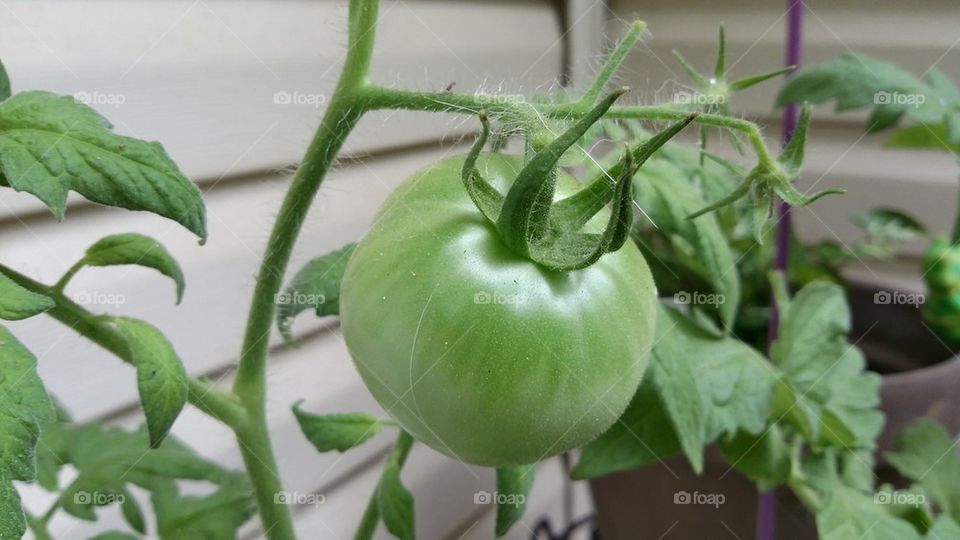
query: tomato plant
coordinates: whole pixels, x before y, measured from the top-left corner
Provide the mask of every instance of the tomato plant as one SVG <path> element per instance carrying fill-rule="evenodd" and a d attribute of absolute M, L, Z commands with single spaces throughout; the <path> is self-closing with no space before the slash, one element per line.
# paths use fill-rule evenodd
<path fill-rule="evenodd" d="M 347 53 L 338 86 L 280 208 L 260 267 L 232 389 L 189 376 L 172 342 L 146 321 L 94 313 L 63 294 L 73 276 L 87 268 L 132 264 L 153 268 L 174 281 L 179 301 L 186 279 L 172 254 L 146 235 L 113 234 L 97 242 L 54 284 L 41 283 L 0 264 L 0 320 L 19 320 L 47 313 L 133 367 L 147 425 L 135 431 L 74 422 L 43 386 L 33 354 L 0 326 L 0 538 L 49 537 L 49 522 L 61 512 L 92 521 L 102 501 L 87 497 L 92 490 L 119 503 L 128 529 L 165 538 L 230 538 L 256 512 L 267 539 L 295 537 L 266 420 L 268 342 L 274 321 L 287 339 L 291 320 L 305 310 L 341 316 L 343 332 L 363 381 L 391 418 L 364 413 L 317 414 L 291 407 L 304 435 L 321 452 L 350 450 L 384 429 L 400 429 L 355 536 L 369 540 L 381 522 L 399 539 L 415 538 L 414 498 L 400 478 L 411 448 L 418 441 L 460 460 L 497 468 L 498 492 L 523 497 L 530 491 L 537 460 L 583 446 L 575 477 L 589 478 L 683 454 L 699 472 L 705 445 L 716 443 L 733 466 L 765 488 L 787 486 L 817 515 L 822 534 L 865 536 L 874 526 L 906 539 L 914 531 L 954 534 L 959 464 L 944 433 L 924 424 L 907 434 L 903 451 L 892 457 L 902 472 L 932 492 L 946 512 L 934 524 L 931 512 L 905 516 L 868 505 L 875 486 L 868 472 L 880 424 L 876 376 L 864 372 L 863 357 L 846 343 L 850 316 L 839 288 L 813 278 L 791 299 L 784 276 L 774 275 L 772 290 L 781 309 L 780 334 L 767 357 L 735 336 L 766 316 L 751 294 L 762 294 L 775 197 L 800 207 L 829 192 L 807 195 L 793 187 L 803 161 L 809 113 L 805 112 L 790 144 L 775 158 L 757 125 L 733 115 L 727 103 L 733 93 L 786 72 L 777 70 L 728 82 L 723 31 L 714 75 L 705 77 L 677 55 L 699 95 L 664 105 L 614 104 L 627 89 L 607 90 L 610 81 L 646 27 L 633 23 L 586 90 L 513 101 L 493 95 L 391 89 L 371 82 L 370 69 L 379 5 L 378 0 L 350 0 Z M 206 225 L 202 196 L 158 144 L 118 135 L 89 106 L 43 91 L 15 92 L 0 64 L 0 187 L 33 194 L 62 219 L 70 190 L 103 205 L 150 212 L 174 220 L 205 241 Z M 360 242 L 312 260 L 284 285 L 293 248 L 313 200 L 347 136 L 365 114 L 382 108 L 477 116 L 483 129 L 469 154 L 429 165 L 402 185 L 383 206 L 369 234 Z M 168 432 L 187 403 L 233 430 L 246 471 L 229 471 L 196 455 Z M 751 149 L 756 162 L 747 166 L 714 156 L 706 148 L 708 131 L 723 131 L 744 154 Z M 23 511 L 14 482 L 35 482 L 56 496 L 42 515 Z M 859 246 L 866 251 L 888 249 L 890 213 L 876 213 L 864 222 L 877 241 Z M 825 247 L 804 270 L 822 278 L 846 252 Z M 497 535 L 503 535 L 523 514 L 523 504 L 497 506 Z M 700 148 L 686 148 L 670 139 L 692 121 L 701 126 Z M 625 144 L 597 161 L 584 148 L 601 139 Z M 149 523 L 130 491 L 147 490 L 157 519 Z M 203 497 L 180 493 L 181 479 L 211 484 Z M 654 276 L 661 293 L 673 294 L 683 310 L 661 306 Z M 588 157 L 582 183 L 567 169 Z M 64 464 L 76 473 L 66 486 L 58 482 Z M 511 137 L 523 147 L 521 156 L 504 152 Z M 639 121 L 671 123 L 656 134 Z M 923 479 L 934 466 L 943 484 Z M 113 531 L 103 537 L 128 538 L 133 533 Z M 866 516 L 849 525 L 854 508 Z M 634 206 L 645 216 L 635 223 Z"/>

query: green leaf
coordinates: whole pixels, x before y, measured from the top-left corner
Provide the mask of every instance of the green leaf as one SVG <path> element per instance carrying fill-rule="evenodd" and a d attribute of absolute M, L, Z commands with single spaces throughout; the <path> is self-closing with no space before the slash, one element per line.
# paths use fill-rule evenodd
<path fill-rule="evenodd" d="M 46 311 L 55 306 L 54 300 L 46 296 L 25 289 L 5 275 L 0 272 L 0 319 L 9 320 L 22 320 Z"/>
<path fill-rule="evenodd" d="M 902 242 L 915 239 L 927 233 L 925 226 L 913 217 L 899 210 L 891 208 L 874 208 L 855 215 L 852 219 L 855 224 L 860 227 L 868 234 L 885 240 Z"/>
<path fill-rule="evenodd" d="M 91 109 L 70 97 L 39 91 L 20 92 L 0 104 L 0 169 L 10 187 L 33 194 L 48 206 L 59 220 L 63 217 L 68 191 L 72 190 L 97 203 L 129 209 L 148 211 L 176 221 L 205 240 L 206 235 L 205 210 L 199 189 L 184 176 L 158 143 L 117 135 L 110 131 L 108 122 Z"/>
<path fill-rule="evenodd" d="M 674 56 L 696 87 L 702 89 L 709 87 L 709 81 L 681 55 L 680 51 L 674 50 L 672 52 Z"/>
<path fill-rule="evenodd" d="M 30 531 L 33 535 L 34 540 L 54 540 L 48 529 L 48 524 L 42 522 L 37 518 L 28 514 L 25 514 L 27 525 Z"/>
<path fill-rule="evenodd" d="M 786 483 L 791 472 L 791 460 L 790 449 L 784 439 L 781 428 L 775 423 L 760 434 L 741 432 L 730 438 L 721 438 L 717 443 L 730 465 L 756 482 L 760 490 L 769 490 Z"/>
<path fill-rule="evenodd" d="M 277 299 L 277 322 L 280 332 L 288 342 L 292 342 L 291 325 L 294 318 L 306 309 L 315 309 L 317 316 L 334 315 L 339 314 L 339 303 L 340 285 L 347 263 L 356 246 L 356 243 L 349 243 L 340 249 L 311 260 L 299 271 L 285 290 Z"/>
<path fill-rule="evenodd" d="M 144 516 L 139 504 L 129 491 L 125 489 L 124 493 L 124 499 L 121 505 L 121 512 L 128 524 L 135 530 L 141 534 L 146 534 L 146 525 Z"/>
<path fill-rule="evenodd" d="M 811 109 L 808 103 L 804 103 L 797 125 L 792 134 L 789 141 L 786 146 L 778 157 L 778 161 L 793 175 L 799 174 L 805 155 L 805 150 L 809 126 Z"/>
<path fill-rule="evenodd" d="M 821 540 L 911 540 L 921 538 L 910 523 L 893 516 L 881 505 L 877 504 L 871 496 L 840 485 L 829 496 L 826 507 L 816 515 L 817 526 Z"/>
<path fill-rule="evenodd" d="M 228 470 L 202 458 L 172 436 L 166 438 L 158 448 L 150 450 L 146 428 L 130 431 L 119 428 L 106 428 L 97 423 L 83 425 L 53 424 L 45 428 L 44 440 L 54 433 L 66 443 L 59 455 L 65 464 L 72 465 L 77 473 L 75 478 L 60 494 L 60 503 L 65 512 L 80 519 L 95 520 L 97 505 L 120 504 L 124 517 L 135 530 L 142 526 L 143 516 L 138 504 L 131 502 L 130 487 L 135 485 L 150 492 L 161 538 L 235 538 L 237 528 L 253 514 L 254 506 L 251 489 L 244 474 Z M 209 497 L 182 497 L 177 490 L 175 479 L 198 481 L 213 484 L 217 489 Z"/>
<path fill-rule="evenodd" d="M 848 448 L 872 448 L 883 423 L 883 415 L 878 411 L 880 376 L 865 370 L 865 361 L 860 351 L 845 340 L 850 328 L 850 313 L 842 288 L 832 283 L 817 281 L 800 290 L 788 306 L 781 306 L 781 319 L 778 338 L 771 347 L 771 357 L 783 373 L 774 400 L 774 416 L 794 424 L 807 438 L 824 444 Z"/>
<path fill-rule="evenodd" d="M 928 540 L 960 540 L 960 526 L 953 520 L 946 516 L 940 516 L 935 522 L 933 526 L 925 537 Z"/>
<path fill-rule="evenodd" d="M 719 301 L 708 307 L 718 310 L 727 328 L 732 327 L 739 303 L 741 286 L 733 252 L 722 231 L 716 216 L 707 214 L 691 220 L 687 216 L 707 204 L 690 182 L 687 175 L 678 167 L 664 160 L 651 160 L 635 176 L 634 198 L 662 234 L 668 235 L 685 265 L 710 284 L 716 294 L 712 297 Z M 692 296 L 694 291 L 685 291 Z"/>
<path fill-rule="evenodd" d="M 874 470 L 875 462 L 873 449 L 860 449 L 850 450 L 844 449 L 839 452 L 838 459 L 840 471 L 840 478 L 843 484 L 862 491 L 868 492 L 874 489 L 876 478 Z"/>
<path fill-rule="evenodd" d="M 7 99 L 11 96 L 11 84 L 6 70 L 1 60 L 0 62 L 0 102 L 1 102 Z"/>
<path fill-rule="evenodd" d="M 931 149 L 945 151 L 955 154 L 960 154 L 960 143 L 953 141 L 946 123 L 935 123 L 933 124 L 917 124 L 901 128 L 894 132 L 886 142 L 887 147 L 898 148 L 921 149 Z"/>
<path fill-rule="evenodd" d="M 867 128 L 872 131 L 887 126 L 900 115 L 905 114 L 918 122 L 938 122 L 942 120 L 949 107 L 958 105 L 956 101 L 951 102 L 951 96 L 923 81 L 895 64 L 874 58 L 864 54 L 846 53 L 835 59 L 808 67 L 790 79 L 781 91 L 777 99 L 777 105 L 807 101 L 815 103 L 835 99 L 837 111 L 871 108 L 876 109 Z"/>
<path fill-rule="evenodd" d="M 960 460 L 953 437 L 941 426 L 930 420 L 918 420 L 907 426 L 899 438 L 899 452 L 886 454 L 888 461 L 904 476 L 920 484 L 946 514 L 956 521 L 960 521 Z"/>
<path fill-rule="evenodd" d="M 244 479 L 236 478 L 211 494 L 204 496 L 182 496 L 174 482 L 166 482 L 159 488 L 154 490 L 151 498 L 157 517 L 158 527 L 161 539 L 166 540 L 196 538 L 215 540 L 231 540 L 237 537 L 237 531 L 256 511 L 252 489 Z"/>
<path fill-rule="evenodd" d="M 497 500 L 496 523 L 496 537 L 503 537 L 516 522 L 520 520 L 525 510 L 527 500 L 535 477 L 536 463 L 523 466 L 497 469 Z"/>
<path fill-rule="evenodd" d="M 19 496 L 12 481 L 31 482 L 36 479 L 37 466 L 35 453 L 40 434 L 40 423 L 52 420 L 54 413 L 52 404 L 36 371 L 37 359 L 4 327 L 0 326 L 0 538 L 19 538 L 24 534 L 26 526 Z"/>
<path fill-rule="evenodd" d="M 26 525 L 19 495 L 11 480 L 5 477 L 0 477 L 0 537 L 5 538 L 21 538 L 24 534 L 26 530 Z"/>
<path fill-rule="evenodd" d="M 697 471 L 703 467 L 703 447 L 725 434 L 733 435 L 739 432 L 760 433 L 765 427 L 774 387 L 774 373 L 760 354 L 738 340 L 717 336 L 669 308 L 661 308 L 656 340 L 648 372 L 627 409 L 616 424 L 598 438 L 584 447 L 581 457 L 573 472 L 574 478 L 583 479 L 644 466 L 683 451 Z"/>
<path fill-rule="evenodd" d="M 303 433 L 319 452 L 326 452 L 334 450 L 342 452 L 359 445 L 376 435 L 386 425 L 367 413 L 349 413 L 325 415 L 318 415 L 302 411 L 298 403 L 293 405 L 292 409 Z"/>
<path fill-rule="evenodd" d="M 41 434 L 40 441 L 37 447 L 37 480 L 39 485 L 49 491 L 57 491 L 59 487 L 58 476 L 63 465 L 67 462 L 68 447 L 70 440 L 62 425 L 71 421 L 69 414 L 54 396 L 50 396 L 55 410 L 55 418 L 41 424 Z"/>
<path fill-rule="evenodd" d="M 120 317 L 112 319 L 125 337 L 130 347 L 132 359 L 137 371 L 138 388 L 148 427 L 151 447 L 157 447 L 169 431 L 186 402 L 188 390 L 186 372 L 179 357 L 168 340 L 159 330 L 145 322 L 129 318 Z"/>
<path fill-rule="evenodd" d="M 734 435 L 739 431 L 758 434 L 765 428 L 774 389 L 775 375 L 762 355 L 738 340 L 730 338 L 717 338 L 673 309 L 661 308 L 657 328 L 657 334 L 647 377 L 651 378 L 679 438 L 684 452 L 697 472 L 703 468 L 703 448 L 722 434 Z"/>
<path fill-rule="evenodd" d="M 726 74 L 726 42 L 724 25 L 721 23 L 719 27 L 719 42 L 717 59 L 714 70 L 714 79 L 719 80 L 723 79 Z"/>
<path fill-rule="evenodd" d="M 400 475 L 401 465 L 394 459 L 389 459 L 385 465 L 378 488 L 377 494 L 380 513 L 387 530 L 400 540 L 415 540 L 414 508 L 414 499 L 412 495 L 403 484 Z"/>
<path fill-rule="evenodd" d="M 625 411 L 614 425 L 599 437 L 585 446 L 582 450 L 580 458 L 572 473 L 573 478 L 580 480 L 593 478 L 619 471 L 628 470 L 656 463 L 681 451 L 681 446 L 672 424 L 665 412 L 650 377 L 646 376 Z"/>
<path fill-rule="evenodd" d="M 126 233 L 104 237 L 88 248 L 82 262 L 89 266 L 137 265 L 152 268 L 173 279 L 176 284 L 177 303 L 179 304 L 182 298 L 185 282 L 181 269 L 177 262 L 161 243 L 147 236 L 136 233 Z"/>
<path fill-rule="evenodd" d="M 146 489 L 153 489 L 158 483 L 172 478 L 205 481 L 220 485 L 235 481 L 238 474 L 201 457 L 173 436 L 167 437 L 158 448 L 150 449 L 147 431 L 144 427 L 131 431 L 118 428 L 107 428 L 98 424 L 87 424 L 79 426 L 67 425 L 62 427 L 70 442 L 64 461 L 74 466 L 79 473 L 75 483 L 112 486 L 118 489 L 123 489 L 128 482 Z"/>
<path fill-rule="evenodd" d="M 734 92 L 738 92 L 756 85 L 765 81 L 790 72 L 794 70 L 795 66 L 788 66 L 788 67 L 777 69 L 772 71 L 743 78 L 730 83 L 730 89 Z"/>
<path fill-rule="evenodd" d="M 28 514 L 26 514 L 27 526 L 32 534 L 33 540 L 54 540 L 48 529 L 48 524 L 44 523 L 38 518 Z"/>

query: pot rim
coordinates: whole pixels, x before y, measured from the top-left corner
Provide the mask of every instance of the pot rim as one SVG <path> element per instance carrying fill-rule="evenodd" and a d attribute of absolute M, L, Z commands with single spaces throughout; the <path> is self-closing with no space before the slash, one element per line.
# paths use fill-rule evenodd
<path fill-rule="evenodd" d="M 938 379 L 947 373 L 960 372 L 960 355 L 955 355 L 936 363 L 916 368 L 901 372 L 891 373 L 881 375 L 883 385 L 887 387 L 895 387 L 914 383 L 926 379 Z"/>

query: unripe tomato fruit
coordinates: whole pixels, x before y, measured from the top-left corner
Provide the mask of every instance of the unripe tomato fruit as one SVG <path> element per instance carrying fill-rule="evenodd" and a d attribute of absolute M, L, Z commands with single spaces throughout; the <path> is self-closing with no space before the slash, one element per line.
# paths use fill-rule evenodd
<path fill-rule="evenodd" d="M 345 270 L 340 297 L 342 331 L 359 373 L 376 400 L 418 441 L 465 462 L 486 466 L 507 466 L 531 463 L 587 443 L 612 426 L 632 398 L 648 362 L 656 318 L 656 291 L 646 260 L 631 242 L 585 269 L 562 273 L 551 271 L 511 251 L 471 201 L 460 179 L 463 157 L 453 157 L 428 166 L 403 183 L 384 204 L 368 234 L 360 241 Z M 478 171 L 504 194 L 523 164 L 519 157 L 483 153 L 477 163 Z M 569 196 L 580 184 L 560 171 L 557 196 Z M 601 212 L 586 228 L 607 221 Z"/>

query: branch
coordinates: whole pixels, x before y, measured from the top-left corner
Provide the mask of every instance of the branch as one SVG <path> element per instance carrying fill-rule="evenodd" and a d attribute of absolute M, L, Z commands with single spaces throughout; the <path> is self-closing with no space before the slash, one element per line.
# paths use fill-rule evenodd
<path fill-rule="evenodd" d="M 7 267 L 0 265 L 0 272 L 21 286 L 33 292 L 47 296 L 54 300 L 56 305 L 45 313 L 49 315 L 110 352 L 128 364 L 133 365 L 133 360 L 126 339 L 116 330 L 97 315 L 88 311 L 68 298 L 60 291 L 35 281 Z M 208 382 L 188 377 L 188 401 L 198 409 L 234 428 L 241 427 L 246 423 L 247 415 L 236 396 L 220 389 Z"/>
<path fill-rule="evenodd" d="M 538 104 L 505 100 L 496 96 L 475 95 L 441 92 L 421 92 L 381 87 L 371 85 L 361 89 L 356 98 L 365 109 L 395 109 L 476 115 L 483 112 L 492 117 L 525 118 L 539 118 L 543 116 L 556 119 L 575 120 L 587 114 L 590 109 L 589 104 L 582 103 Z M 702 125 L 728 128 L 744 133 L 748 138 L 759 162 L 772 168 L 776 160 L 766 145 L 759 127 L 750 121 L 716 114 L 701 114 L 693 121 Z M 688 116 L 690 112 L 668 107 L 658 106 L 633 105 L 629 106 L 613 106 L 605 113 L 607 118 L 671 121 L 680 121 Z"/>
<path fill-rule="evenodd" d="M 345 62 L 337 87 L 321 122 L 292 181 L 276 218 L 258 274 L 240 355 L 234 388 L 251 420 L 245 428 L 236 430 L 240 450 L 252 482 L 265 535 L 272 540 L 295 538 L 289 507 L 275 503 L 275 495 L 282 491 L 266 419 L 266 362 L 275 309 L 275 299 L 281 288 L 294 245 L 316 194 L 347 137 L 366 110 L 356 98 L 357 93 L 367 85 L 379 6 L 378 0 L 351 0 L 349 10 L 349 44 Z"/>
<path fill-rule="evenodd" d="M 353 540 L 371 540 L 376 530 L 380 517 L 380 513 L 378 501 L 379 481 L 370 498 Z M 414 440 L 410 434 L 402 430 L 387 460 L 395 459 L 401 469 L 402 468 L 408 456 Z"/>

